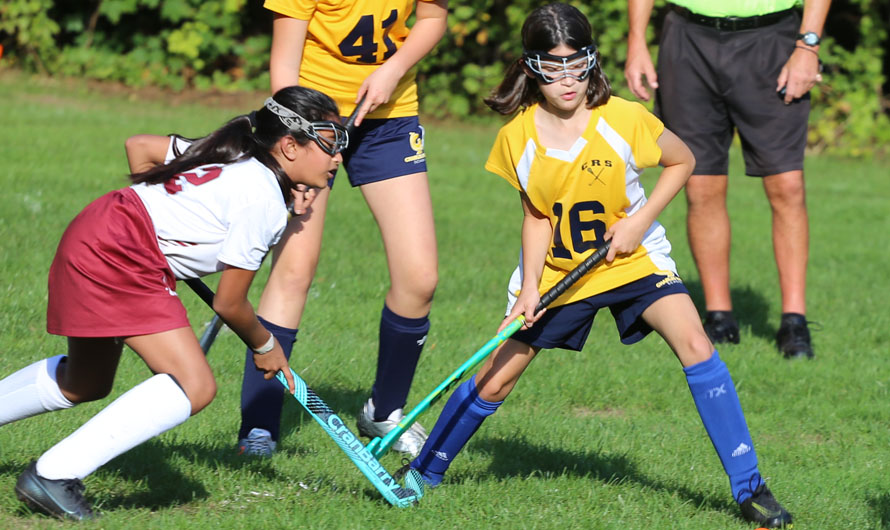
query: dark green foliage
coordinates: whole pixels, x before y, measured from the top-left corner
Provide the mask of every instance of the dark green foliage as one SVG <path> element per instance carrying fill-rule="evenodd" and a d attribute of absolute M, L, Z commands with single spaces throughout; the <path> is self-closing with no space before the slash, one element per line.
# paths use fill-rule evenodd
<path fill-rule="evenodd" d="M 123 82 L 130 86 L 156 86 L 178 90 L 187 88 L 232 90 L 267 89 L 271 15 L 258 0 L 94 0 L 87 2 L 54 2 L 50 0 L 5 0 L 0 9 L 0 42 L 7 48 L 5 63 L 40 72 Z M 834 0 L 826 29 L 826 37 L 820 55 L 826 67 L 824 83 L 814 90 L 809 143 L 814 152 L 830 151 L 853 156 L 867 156 L 887 151 L 890 140 L 887 93 L 890 68 L 890 7 L 885 0 Z M 419 65 L 424 113 L 431 116 L 489 120 L 495 117 L 481 101 L 498 82 L 506 65 L 520 57 L 519 30 L 528 11 L 542 3 L 538 0 L 451 0 L 448 33 L 434 53 Z M 606 72 L 617 95 L 630 96 L 623 78 L 623 62 L 626 55 L 626 0 L 571 1 L 590 18 Z M 656 17 L 664 14 L 665 1 L 657 0 Z M 650 42 L 656 41 L 653 23 Z"/>

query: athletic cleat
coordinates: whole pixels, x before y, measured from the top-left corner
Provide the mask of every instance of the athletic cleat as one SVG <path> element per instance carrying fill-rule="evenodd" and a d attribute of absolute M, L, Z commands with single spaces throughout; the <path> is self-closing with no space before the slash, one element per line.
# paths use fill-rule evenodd
<path fill-rule="evenodd" d="M 364 405 L 357 419 L 357 427 L 360 435 L 373 439 L 379 437 L 383 437 L 396 427 L 398 423 L 404 417 L 401 407 L 392 412 L 386 420 L 374 421 L 373 416 L 373 405 L 370 399 Z M 409 427 L 391 447 L 395 451 L 417 457 L 428 436 L 425 430 L 419 423 L 416 422 Z"/>
<path fill-rule="evenodd" d="M 272 438 L 270 432 L 264 429 L 258 428 L 253 428 L 248 434 L 248 436 L 239 440 L 239 455 L 245 455 L 266 457 L 270 457 L 275 453 L 277 443 Z"/>
<path fill-rule="evenodd" d="M 739 504 L 742 514 L 746 520 L 759 525 L 765 528 L 783 528 L 788 529 L 792 528 L 792 517 L 790 513 L 781 506 L 770 491 L 762 482 L 759 487 L 753 492 L 752 496 Z"/>
<path fill-rule="evenodd" d="M 18 479 L 15 488 L 17 498 L 35 511 L 62 519 L 81 520 L 95 519 L 99 515 L 83 497 L 84 486 L 80 479 L 49 480 L 38 475 L 36 469 L 36 461 L 33 461 Z"/>
<path fill-rule="evenodd" d="M 707 311 L 703 325 L 705 332 L 713 344 L 727 343 L 737 344 L 740 342 L 739 327 L 731 311 Z"/>
<path fill-rule="evenodd" d="M 810 359 L 814 357 L 814 353 L 811 344 L 810 334 L 807 321 L 804 315 L 793 313 L 783 313 L 780 326 L 776 336 L 776 341 L 778 349 L 786 359 L 799 358 L 806 358 Z"/>

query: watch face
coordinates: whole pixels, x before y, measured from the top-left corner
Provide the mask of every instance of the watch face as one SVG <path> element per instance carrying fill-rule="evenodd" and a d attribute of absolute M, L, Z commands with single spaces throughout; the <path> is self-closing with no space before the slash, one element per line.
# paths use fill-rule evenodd
<path fill-rule="evenodd" d="M 820 42 L 820 38 L 816 33 L 812 32 L 806 32 L 808 33 L 800 34 L 799 38 L 803 43 L 809 46 L 817 46 Z"/>

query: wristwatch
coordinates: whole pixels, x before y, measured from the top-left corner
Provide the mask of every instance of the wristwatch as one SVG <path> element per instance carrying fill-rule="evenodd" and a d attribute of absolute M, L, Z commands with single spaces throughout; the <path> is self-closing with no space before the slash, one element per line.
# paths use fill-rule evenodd
<path fill-rule="evenodd" d="M 819 45 L 821 38 L 815 32 L 809 31 L 801 34 L 798 34 L 797 39 L 803 42 L 807 46 L 813 47 Z"/>

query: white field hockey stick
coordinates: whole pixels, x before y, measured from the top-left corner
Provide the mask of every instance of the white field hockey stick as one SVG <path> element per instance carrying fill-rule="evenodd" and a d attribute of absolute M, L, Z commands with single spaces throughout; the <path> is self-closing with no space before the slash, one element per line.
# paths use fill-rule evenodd
<path fill-rule="evenodd" d="M 383 437 L 375 437 L 366 447 L 375 457 L 380 458 L 416 420 L 419 415 L 427 410 L 459 383 L 464 376 L 480 364 L 501 344 L 522 327 L 526 320 L 524 315 L 520 315 L 505 328 L 488 342 L 456 370 L 410 411 L 403 418 L 394 429 L 390 431 Z M 554 286 L 543 295 L 535 309 L 535 314 L 541 311 L 556 299 L 585 274 L 605 257 L 610 247 L 610 241 L 606 241 L 603 246 L 593 253 Z"/>
<path fill-rule="evenodd" d="M 205 330 L 199 342 L 200 346 L 206 355 L 224 324 L 218 315 L 214 314 L 213 318 L 208 326 Z M 354 124 L 358 111 L 364 103 L 366 98 L 366 93 L 359 102 L 344 124 L 345 129 L 349 135 L 354 134 L 356 128 Z M 194 289 L 196 287 L 189 285 Z M 187 279 L 186 283 L 190 282 Z"/>
<path fill-rule="evenodd" d="M 422 497 L 424 492 L 423 481 L 419 472 L 409 473 L 405 476 L 405 487 L 401 486 L 386 470 L 380 463 L 362 444 L 346 425 L 320 397 L 291 369 L 296 391 L 294 397 L 321 426 L 388 502 L 397 507 L 409 507 L 417 503 Z M 205 303 L 212 307 L 214 292 L 199 279 L 190 279 L 185 281 Z M 276 376 L 286 389 L 288 385 L 284 373 L 279 371 Z"/>

